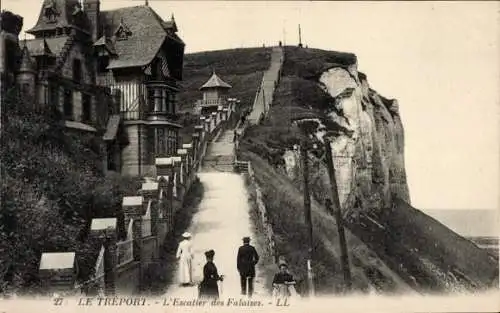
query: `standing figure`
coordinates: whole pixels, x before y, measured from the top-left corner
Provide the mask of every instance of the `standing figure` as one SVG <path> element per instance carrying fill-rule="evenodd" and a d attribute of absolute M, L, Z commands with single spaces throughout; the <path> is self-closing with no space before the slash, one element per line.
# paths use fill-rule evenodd
<path fill-rule="evenodd" d="M 186 232 L 181 236 L 184 238 L 180 243 L 177 250 L 176 257 L 179 261 L 179 281 L 182 286 L 189 286 L 192 282 L 192 260 L 193 256 L 192 251 L 192 246 L 190 240 L 192 234 Z"/>
<path fill-rule="evenodd" d="M 250 237 L 243 237 L 243 245 L 239 248 L 237 256 L 237 268 L 240 274 L 241 292 L 242 296 L 247 294 L 247 282 L 248 284 L 248 296 L 251 297 L 253 293 L 253 282 L 255 275 L 255 266 L 259 260 L 259 256 L 255 248 L 249 244 L 250 242 Z"/>
<path fill-rule="evenodd" d="M 203 279 L 199 286 L 199 298 L 206 299 L 219 299 L 218 281 L 223 281 L 223 275 L 218 274 L 217 268 L 213 262 L 214 257 L 215 253 L 213 249 L 205 252 L 205 254 L 207 261 L 203 269 Z"/>

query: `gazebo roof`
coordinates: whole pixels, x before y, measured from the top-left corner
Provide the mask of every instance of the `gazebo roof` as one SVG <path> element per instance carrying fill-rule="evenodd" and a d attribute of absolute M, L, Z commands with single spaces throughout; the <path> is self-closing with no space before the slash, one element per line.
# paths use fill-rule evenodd
<path fill-rule="evenodd" d="M 214 71 L 212 75 L 209 79 L 204 85 L 200 87 L 200 91 L 201 90 L 212 88 L 217 88 L 228 89 L 232 88 L 232 86 L 222 80 Z"/>

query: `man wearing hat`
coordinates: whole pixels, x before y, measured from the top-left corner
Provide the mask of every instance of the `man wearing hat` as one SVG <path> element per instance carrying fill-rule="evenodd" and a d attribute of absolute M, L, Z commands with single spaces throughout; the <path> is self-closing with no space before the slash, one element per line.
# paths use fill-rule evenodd
<path fill-rule="evenodd" d="M 183 239 L 179 245 L 177 250 L 176 257 L 179 261 L 179 281 L 182 286 L 189 286 L 192 282 L 192 258 L 193 258 L 191 242 L 190 243 L 191 234 L 187 232 L 182 235 Z"/>
<path fill-rule="evenodd" d="M 248 237 L 243 237 L 243 245 L 239 248 L 237 256 L 237 268 L 240 274 L 241 292 L 242 296 L 247 294 L 247 282 L 248 284 L 248 294 L 250 298 L 253 293 L 253 282 L 255 275 L 255 266 L 259 260 L 259 256 L 255 248 L 249 244 L 251 239 Z"/>

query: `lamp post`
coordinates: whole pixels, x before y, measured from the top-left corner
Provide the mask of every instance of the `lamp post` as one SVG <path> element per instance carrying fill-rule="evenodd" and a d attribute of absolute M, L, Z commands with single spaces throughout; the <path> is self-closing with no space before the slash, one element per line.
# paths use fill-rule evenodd
<path fill-rule="evenodd" d="M 309 185 L 309 162 L 308 153 L 311 149 L 317 149 L 317 144 L 310 144 L 307 140 L 303 140 L 300 146 L 301 155 L 303 172 L 304 213 L 308 236 L 308 251 L 307 268 L 308 286 L 309 296 L 313 297 L 315 293 L 313 273 L 312 265 L 313 257 L 313 230 L 311 208 L 311 203 Z"/>

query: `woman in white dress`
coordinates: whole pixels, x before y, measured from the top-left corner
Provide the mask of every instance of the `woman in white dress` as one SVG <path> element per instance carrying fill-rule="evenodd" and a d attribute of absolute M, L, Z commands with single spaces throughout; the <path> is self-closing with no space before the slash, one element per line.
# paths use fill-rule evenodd
<path fill-rule="evenodd" d="M 184 238 L 180 243 L 177 250 L 176 257 L 179 261 L 179 280 L 181 285 L 186 286 L 191 285 L 192 281 L 192 257 L 193 259 L 191 241 L 190 243 L 191 233 L 186 232 L 181 236 Z"/>

